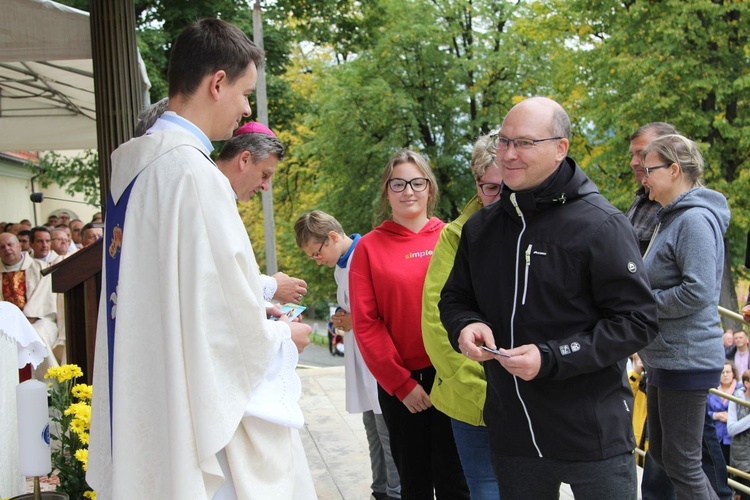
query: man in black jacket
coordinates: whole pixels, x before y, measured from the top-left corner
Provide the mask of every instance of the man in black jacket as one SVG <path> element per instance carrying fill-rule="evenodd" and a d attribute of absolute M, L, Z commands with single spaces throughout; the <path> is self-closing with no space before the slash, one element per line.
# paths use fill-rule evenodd
<path fill-rule="evenodd" d="M 496 142 L 497 159 L 505 181 L 499 202 L 476 213 L 465 225 L 452 273 L 443 290 L 440 303 L 441 317 L 455 348 L 472 359 L 484 362 L 488 383 L 484 419 L 488 426 L 495 470 L 502 499 L 557 498 L 561 482 L 569 483 L 577 498 L 635 498 L 637 481 L 633 454 L 635 445 L 631 422 L 632 394 L 625 375 L 625 358 L 650 343 L 657 333 L 657 313 L 635 234 L 626 217 L 608 202 L 569 156 L 570 119 L 558 103 L 538 96 L 517 104 L 505 117 Z M 495 355 L 479 347 L 501 348 Z"/>

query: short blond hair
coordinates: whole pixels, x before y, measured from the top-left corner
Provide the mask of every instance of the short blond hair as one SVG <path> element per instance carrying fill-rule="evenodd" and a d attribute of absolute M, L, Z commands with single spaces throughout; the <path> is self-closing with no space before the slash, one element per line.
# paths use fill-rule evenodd
<path fill-rule="evenodd" d="M 314 210 L 314 211 L 304 214 L 298 218 L 294 225 L 295 237 L 298 247 L 302 248 L 312 241 L 319 243 L 323 242 L 327 238 L 329 233 L 333 231 L 341 235 L 345 235 L 344 229 L 337 219 L 330 215 L 320 210 Z"/>
<path fill-rule="evenodd" d="M 490 166 L 496 166 L 497 157 L 495 148 L 492 146 L 494 141 L 492 137 L 499 133 L 499 127 L 486 135 L 479 136 L 473 148 L 470 165 L 475 180 L 479 181 L 486 171 Z"/>

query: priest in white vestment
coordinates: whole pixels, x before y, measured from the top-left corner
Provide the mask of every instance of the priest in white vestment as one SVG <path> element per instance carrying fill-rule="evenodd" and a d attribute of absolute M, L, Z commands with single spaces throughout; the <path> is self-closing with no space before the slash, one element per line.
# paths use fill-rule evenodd
<path fill-rule="evenodd" d="M 100 499 L 310 499 L 316 497 L 297 429 L 303 424 L 298 402 L 300 386 L 294 370 L 298 347 L 305 344 L 311 328 L 303 324 L 266 320 L 258 267 L 247 233 L 237 211 L 233 189 L 210 158 L 211 140 L 227 139 L 250 109 L 247 98 L 254 88 L 262 54 L 236 26 L 208 18 L 190 25 L 175 41 L 170 62 L 170 109 L 156 124 L 151 134 L 127 142 L 115 151 L 105 236 L 104 271 L 94 369 L 94 395 L 87 479 Z"/>
<path fill-rule="evenodd" d="M 0 300 L 10 302 L 20 308 L 47 348 L 48 355 L 43 362 L 33 369 L 33 377 L 41 381 L 48 368 L 60 365 L 52 352 L 64 344 L 64 339 L 58 338 L 57 319 L 57 304 L 55 296 L 52 292 L 50 276 L 41 276 L 42 265 L 25 252 L 21 251 L 21 246 L 16 236 L 10 233 L 1 233 L 0 238 L 0 276 L 2 283 L 0 287 Z"/>

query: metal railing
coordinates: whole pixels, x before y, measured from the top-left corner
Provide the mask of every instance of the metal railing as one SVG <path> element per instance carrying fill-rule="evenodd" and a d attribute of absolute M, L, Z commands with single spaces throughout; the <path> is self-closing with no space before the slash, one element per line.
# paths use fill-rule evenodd
<path fill-rule="evenodd" d="M 741 492 L 750 496 L 750 487 L 736 481 L 730 476 L 736 476 L 744 479 L 750 481 L 750 473 L 743 471 L 727 465 L 727 471 L 730 477 L 728 477 L 728 485 L 736 491 Z M 736 403 L 750 408 L 750 402 L 721 392 L 712 388 L 709 392 Z M 722 307 L 718 306 L 719 315 L 734 319 L 734 320 L 748 324 L 742 315 L 738 313 Z M 646 452 L 637 447 L 634 452 L 641 457 L 645 457 Z"/>
<path fill-rule="evenodd" d="M 737 476 L 749 481 L 750 481 L 750 474 L 746 472 L 727 465 L 727 471 L 730 476 L 728 479 L 728 483 L 730 487 L 745 494 L 750 494 L 750 487 L 740 483 L 731 478 L 731 475 Z M 718 306 L 719 315 L 747 324 L 747 323 L 742 315 L 734 311 Z M 710 389 L 709 392 L 744 406 L 750 407 L 750 402 L 736 397 L 735 396 L 722 393 L 716 389 Z"/>

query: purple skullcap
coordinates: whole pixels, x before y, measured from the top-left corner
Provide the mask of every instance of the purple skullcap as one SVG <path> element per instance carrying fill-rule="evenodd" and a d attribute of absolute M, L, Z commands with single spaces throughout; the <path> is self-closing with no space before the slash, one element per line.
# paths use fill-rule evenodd
<path fill-rule="evenodd" d="M 269 128 L 262 123 L 252 121 L 254 122 L 248 122 L 242 125 L 234 132 L 233 136 L 235 137 L 242 134 L 254 133 L 258 133 L 276 137 L 275 133 Z"/>

